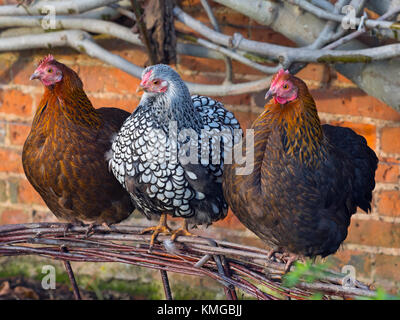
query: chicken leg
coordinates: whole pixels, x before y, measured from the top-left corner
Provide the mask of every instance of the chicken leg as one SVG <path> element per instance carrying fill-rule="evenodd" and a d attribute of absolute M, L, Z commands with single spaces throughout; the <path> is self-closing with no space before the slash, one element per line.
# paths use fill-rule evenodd
<path fill-rule="evenodd" d="M 171 241 L 175 241 L 178 236 L 198 236 L 188 231 L 188 223 L 186 219 L 184 219 L 182 226 L 182 227 L 177 229 L 172 232 Z"/>
<path fill-rule="evenodd" d="M 163 213 L 160 218 L 159 223 L 157 226 L 151 227 L 146 228 L 141 231 L 140 234 L 144 234 L 148 232 L 153 232 L 150 242 L 150 247 L 149 249 L 151 250 L 158 235 L 162 233 L 167 235 L 171 234 L 171 230 L 167 224 L 167 214 Z"/>

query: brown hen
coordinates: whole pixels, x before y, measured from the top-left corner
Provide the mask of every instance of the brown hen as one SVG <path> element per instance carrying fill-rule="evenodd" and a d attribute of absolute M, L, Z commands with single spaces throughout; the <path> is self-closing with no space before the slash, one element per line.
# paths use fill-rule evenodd
<path fill-rule="evenodd" d="M 23 168 L 29 181 L 41 196 L 51 211 L 61 220 L 76 223 L 104 224 L 108 225 L 119 222 L 129 216 L 135 208 L 129 195 L 109 171 L 106 160 L 106 154 L 111 147 L 113 137 L 117 134 L 125 119 L 129 116 L 128 112 L 114 108 L 105 108 L 95 109 L 83 90 L 83 85 L 78 75 L 72 70 L 49 55 L 43 59 L 30 79 L 39 79 L 44 86 L 45 90 L 34 117 L 30 133 L 24 144 L 22 156 Z"/>
<path fill-rule="evenodd" d="M 254 134 L 254 150 L 253 171 L 247 175 L 237 175 L 238 164 L 225 165 L 223 186 L 226 200 L 240 221 L 274 249 L 295 255 L 311 257 L 326 256 L 335 252 L 346 237 L 351 216 L 355 213 L 358 207 L 367 212 L 371 209 L 370 204 L 375 183 L 374 179 L 378 161 L 374 151 L 369 148 L 364 138 L 348 128 L 325 125 L 321 125 L 315 103 L 304 82 L 282 70 L 273 79 L 266 97 L 273 97 L 271 102 L 267 103 L 264 111 L 253 124 Z M 287 269 L 293 259 L 289 259 Z"/>

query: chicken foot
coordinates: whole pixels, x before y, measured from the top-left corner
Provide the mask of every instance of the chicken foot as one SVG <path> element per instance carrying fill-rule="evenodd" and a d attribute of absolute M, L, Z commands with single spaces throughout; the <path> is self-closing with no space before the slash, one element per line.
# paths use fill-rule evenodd
<path fill-rule="evenodd" d="M 175 241 L 177 237 L 182 236 L 192 236 L 194 237 L 198 235 L 192 233 L 188 231 L 188 224 L 187 220 L 184 220 L 182 226 L 176 230 L 175 230 L 172 232 L 171 241 Z"/>
<path fill-rule="evenodd" d="M 161 214 L 161 215 L 158 226 L 150 227 L 143 229 L 140 233 L 140 234 L 144 234 L 148 232 L 153 232 L 151 237 L 149 250 L 151 251 L 152 248 L 156 239 L 159 234 L 165 234 L 169 235 L 172 231 L 167 224 L 167 214 L 163 213 L 165 214 Z"/>

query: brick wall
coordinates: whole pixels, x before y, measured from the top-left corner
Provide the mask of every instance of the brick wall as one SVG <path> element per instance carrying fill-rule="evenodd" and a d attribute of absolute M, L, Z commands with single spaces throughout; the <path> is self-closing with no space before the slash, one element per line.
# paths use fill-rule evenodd
<path fill-rule="evenodd" d="M 376 99 L 367 95 L 347 79 L 333 71 L 329 66 L 311 64 L 298 75 L 307 82 L 316 101 L 320 116 L 323 122 L 347 126 L 366 137 L 368 143 L 377 153 L 380 159 L 371 215 L 357 214 L 353 217 L 347 240 L 338 253 L 329 258 L 334 267 L 340 269 L 343 265 L 350 264 L 356 267 L 358 278 L 392 289 L 400 287 L 400 192 L 399 187 L 400 165 L 400 114 Z M 21 151 L 43 89 L 39 81 L 28 81 L 39 59 L 49 52 L 45 50 L 32 51 L 4 53 L 0 54 L 0 224 L 45 221 L 56 221 L 41 199 L 26 180 L 21 163 Z M 89 97 L 96 107 L 112 106 L 132 111 L 140 99 L 135 93 L 139 81 L 121 71 L 68 49 L 50 50 L 56 58 L 78 72 L 84 84 Z M 223 7 L 215 6 L 215 12 L 226 33 L 240 32 L 248 38 L 290 45 L 290 41 L 244 17 Z M 205 83 L 218 83 L 224 79 L 224 62 L 181 56 L 176 67 L 184 79 Z M 262 110 L 264 93 L 217 98 L 234 112 L 244 127 L 248 127 Z M 243 227 L 231 213 L 225 220 L 204 231 L 207 235 L 260 246 L 264 246 L 254 235 Z M 146 63 L 146 55 L 139 48 L 111 39 L 101 39 L 100 44 L 106 48 L 141 66 Z M 235 80 L 240 81 L 257 79 L 261 74 L 234 62 Z M 198 15 L 193 7 L 186 10 Z M 188 30 L 178 23 L 178 30 Z M 133 223 L 146 223 L 140 219 Z M 199 16 L 204 22 L 208 20 L 203 16 Z"/>

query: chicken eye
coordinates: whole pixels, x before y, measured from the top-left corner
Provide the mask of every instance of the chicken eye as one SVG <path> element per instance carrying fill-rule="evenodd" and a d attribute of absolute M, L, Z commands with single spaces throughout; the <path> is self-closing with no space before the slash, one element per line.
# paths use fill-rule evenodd
<path fill-rule="evenodd" d="M 290 87 L 289 86 L 288 84 L 285 84 L 281 87 L 284 87 L 282 88 L 286 90 Z"/>
<path fill-rule="evenodd" d="M 161 82 L 158 80 L 154 80 L 153 83 L 155 85 L 157 85 Z"/>
<path fill-rule="evenodd" d="M 52 67 L 51 69 L 50 67 L 47 71 L 48 73 L 52 73 L 53 71 Z"/>

